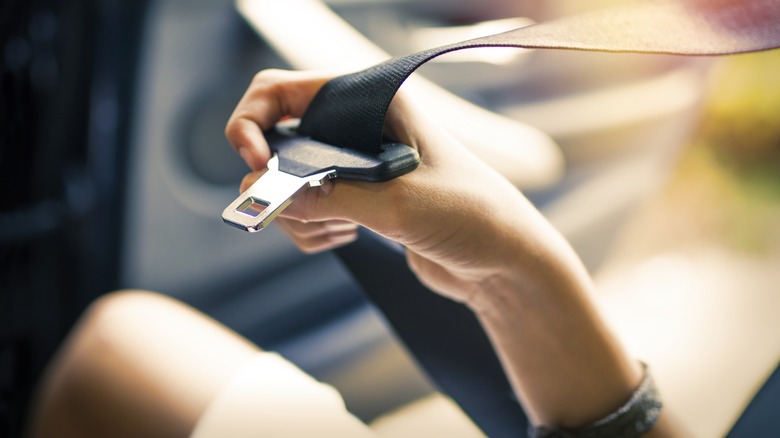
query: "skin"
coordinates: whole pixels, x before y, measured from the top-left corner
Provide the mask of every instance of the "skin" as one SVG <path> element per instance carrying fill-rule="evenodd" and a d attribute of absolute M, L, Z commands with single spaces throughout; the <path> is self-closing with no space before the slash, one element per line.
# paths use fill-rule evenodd
<path fill-rule="evenodd" d="M 365 226 L 406 246 L 410 268 L 432 289 L 471 308 L 488 333 L 518 397 L 534 424 L 579 429 L 623 406 L 642 378 L 638 362 L 627 355 L 600 317 L 590 299 L 593 287 L 589 276 L 568 244 L 514 186 L 463 148 L 449 133 L 435 125 L 402 92 L 394 101 L 386 122 L 387 134 L 419 150 L 422 162 L 416 171 L 385 183 L 335 182 L 301 192 L 277 223 L 304 252 L 327 250 L 355 240 L 357 226 Z M 105 295 L 87 310 L 45 373 L 31 409 L 26 430 L 27 437 L 187 437 L 232 374 L 260 350 L 217 322 L 175 300 L 149 292 L 127 291 Z M 283 116 L 299 117 L 326 78 L 320 74 L 272 70 L 258 73 L 227 124 L 226 133 L 231 144 L 254 170 L 242 183 L 242 191 L 264 173 L 270 153 L 262 133 Z M 682 436 L 665 411 L 648 437 Z"/>
<path fill-rule="evenodd" d="M 24 436 L 28 438 L 94 438 L 105 437 L 128 438 L 134 437 L 157 438 L 187 437 L 213 399 L 236 371 L 259 351 L 257 347 L 222 325 L 176 300 L 156 293 L 129 290 L 105 295 L 91 305 L 71 332 L 41 379 L 35 399 L 31 405 Z"/>
<path fill-rule="evenodd" d="M 420 279 L 433 290 L 472 309 L 484 327 L 500 357 L 516 393 L 534 424 L 578 429 L 610 413 L 625 403 L 643 376 L 637 361 L 629 357 L 599 316 L 589 297 L 594 285 L 571 247 L 513 185 L 470 153 L 448 133 L 427 118 L 402 91 L 396 97 L 386 119 L 386 135 L 418 149 L 421 159 L 419 169 L 383 184 L 336 180 L 319 188 L 301 191 L 277 222 L 303 252 L 325 251 L 355 240 L 357 226 L 364 226 L 405 246 L 409 265 Z M 262 133 L 283 117 L 301 117 L 312 98 L 327 78 L 320 74 L 269 70 L 257 74 L 226 125 L 226 137 L 253 170 L 242 182 L 242 192 L 263 174 L 270 152 Z M 673 436 L 665 413 L 655 428 L 646 436 Z"/>

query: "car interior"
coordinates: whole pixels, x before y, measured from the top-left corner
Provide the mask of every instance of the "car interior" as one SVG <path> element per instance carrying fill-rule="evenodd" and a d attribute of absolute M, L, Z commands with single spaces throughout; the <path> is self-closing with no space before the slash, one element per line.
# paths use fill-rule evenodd
<path fill-rule="evenodd" d="M 254 236 L 224 225 L 219 214 L 234 198 L 247 167 L 224 139 L 224 124 L 255 73 L 270 68 L 349 72 L 398 55 L 618 2 L 522 1 L 453 2 L 442 0 L 243 0 L 35 1 L 9 0 L 2 8 L 3 76 L 0 172 L 2 183 L 0 317 L 0 436 L 19 436 L 31 392 L 51 355 L 88 304 L 108 291 L 129 288 L 159 291 L 197 308 L 263 348 L 279 352 L 314 377 L 338 388 L 351 412 L 367 423 L 436 390 L 343 265 L 331 253 L 303 254 L 275 226 Z M 443 110 L 436 117 L 487 145 L 475 152 L 513 182 L 568 239 L 591 272 L 598 272 L 613 250 L 622 229 L 644 201 L 664 184 L 697 126 L 713 60 L 662 55 L 606 54 L 550 50 L 488 49 L 444 56 L 422 67 L 407 85 Z M 555 154 L 513 149 L 517 140 L 490 132 L 530 135 L 527 125 L 546 133 L 555 142 Z M 5 147 L 17 143 L 32 144 L 31 148 Z"/>

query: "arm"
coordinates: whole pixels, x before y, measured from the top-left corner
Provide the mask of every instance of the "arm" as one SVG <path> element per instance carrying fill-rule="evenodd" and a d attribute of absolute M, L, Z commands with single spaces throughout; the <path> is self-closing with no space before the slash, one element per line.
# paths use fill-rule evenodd
<path fill-rule="evenodd" d="M 600 318 L 588 296 L 592 287 L 588 274 L 566 242 L 541 215 L 510 183 L 475 157 L 444 130 L 435 125 L 401 93 L 395 100 L 386 120 L 389 135 L 420 150 L 421 166 L 411 174 L 383 183 L 340 181 L 300 193 L 279 224 L 301 249 L 312 252 L 331 248 L 353 240 L 359 224 L 406 246 L 410 267 L 428 287 L 471 308 L 485 327 L 518 396 L 533 423 L 577 429 L 598 419 L 621 407 L 642 379 L 639 364 L 628 356 Z M 250 174 L 242 185 L 245 189 L 261 174 L 269 153 L 261 132 L 285 115 L 300 116 L 324 79 L 313 74 L 271 71 L 258 74 L 226 126 L 228 139 L 257 173 Z M 653 431 L 662 432 L 663 423 Z"/>

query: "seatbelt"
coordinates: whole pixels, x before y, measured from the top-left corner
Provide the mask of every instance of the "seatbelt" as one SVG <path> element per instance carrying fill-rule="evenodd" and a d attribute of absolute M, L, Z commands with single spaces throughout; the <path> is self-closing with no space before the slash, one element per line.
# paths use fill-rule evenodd
<path fill-rule="evenodd" d="M 722 55 L 780 48 L 780 0 L 646 0 L 518 29 L 499 34 L 444 46 L 393 59 L 359 72 L 335 78 L 324 85 L 313 100 L 301 121 L 299 132 L 322 142 L 378 154 L 382 143 L 385 116 L 393 97 L 406 78 L 425 62 L 442 54 L 461 49 L 484 47 L 514 47 L 690 55 Z M 441 297 L 422 285 L 408 268 L 402 251 L 369 232 L 362 232 L 358 241 L 334 251 L 384 315 L 390 325 L 423 369 L 442 392 L 452 397 L 489 437 L 525 436 L 528 422 L 512 391 L 496 355 L 476 318 L 464 307 Z"/>
<path fill-rule="evenodd" d="M 777 413 L 780 412 L 780 363 L 778 366 L 745 410 L 726 437 L 729 438 L 777 437 L 780 437 L 780 420 Z"/>
<path fill-rule="evenodd" d="M 489 437 L 523 436 L 528 427 L 528 421 L 513 392 L 487 336 L 472 312 L 464 306 L 427 289 L 408 268 L 403 249 L 375 234 L 361 228 L 358 240 L 350 245 L 336 249 L 335 253 L 383 315 L 412 356 L 439 391 L 451 397 L 483 431 Z"/>
<path fill-rule="evenodd" d="M 498 34 L 443 46 L 392 59 L 356 73 L 335 78 L 324 85 L 315 97 L 301 120 L 299 132 L 325 143 L 368 152 L 380 153 L 385 115 L 392 99 L 406 78 L 425 62 L 448 52 L 479 47 L 511 47 L 690 55 L 722 55 L 764 50 L 780 47 L 780 3 L 776 0 L 646 0 L 620 6 L 517 29 Z"/>

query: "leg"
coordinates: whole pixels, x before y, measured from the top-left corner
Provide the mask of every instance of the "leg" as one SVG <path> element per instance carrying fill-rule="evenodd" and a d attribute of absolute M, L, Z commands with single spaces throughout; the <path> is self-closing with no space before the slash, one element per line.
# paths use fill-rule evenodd
<path fill-rule="evenodd" d="M 29 432 L 30 438 L 61 437 L 186 437 L 216 394 L 242 364 L 258 352 L 258 348 L 207 317 L 169 298 L 147 292 L 131 291 L 108 295 L 91 306 L 54 360 L 41 384 L 37 402 L 32 411 Z"/>

